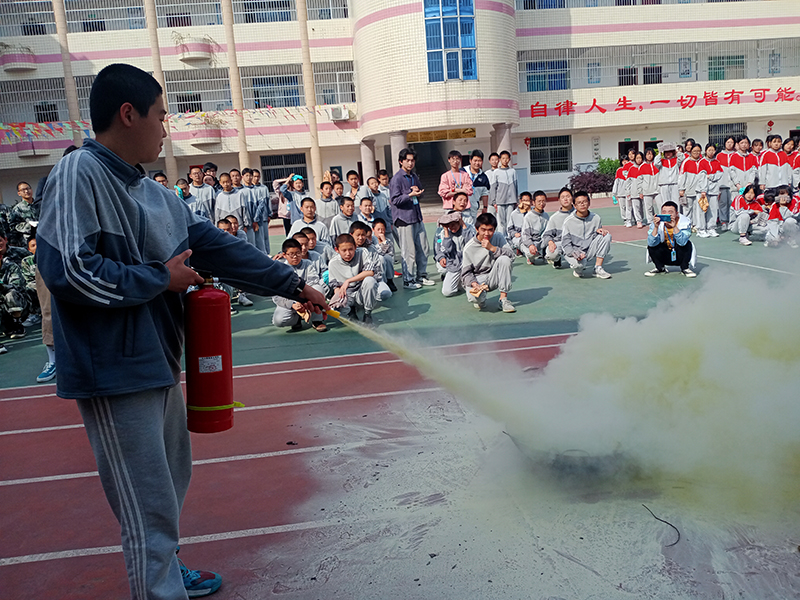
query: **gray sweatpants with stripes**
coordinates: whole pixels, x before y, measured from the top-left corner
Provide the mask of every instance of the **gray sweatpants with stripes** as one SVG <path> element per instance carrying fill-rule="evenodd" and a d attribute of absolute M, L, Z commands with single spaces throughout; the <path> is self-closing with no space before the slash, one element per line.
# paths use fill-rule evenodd
<path fill-rule="evenodd" d="M 176 554 L 179 537 L 179 518 L 191 476 L 192 466 L 190 436 L 186 426 L 186 410 L 180 385 L 169 388 L 77 401 L 95 458 L 105 495 L 121 527 L 122 547 L 128 575 L 132 599 L 137 600 L 183 600 L 187 598 Z"/>

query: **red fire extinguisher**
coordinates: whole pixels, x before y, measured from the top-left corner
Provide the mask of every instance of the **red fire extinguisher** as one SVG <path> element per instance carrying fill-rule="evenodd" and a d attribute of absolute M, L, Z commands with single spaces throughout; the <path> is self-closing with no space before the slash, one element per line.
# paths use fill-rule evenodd
<path fill-rule="evenodd" d="M 189 431 L 197 433 L 211 433 L 225 431 L 233 426 L 233 410 L 235 406 L 243 406 L 233 400 L 232 342 L 231 337 L 230 296 L 224 291 L 215 288 L 213 279 L 208 277 L 200 288 L 187 294 L 185 303 L 187 414 L 187 426 Z"/>

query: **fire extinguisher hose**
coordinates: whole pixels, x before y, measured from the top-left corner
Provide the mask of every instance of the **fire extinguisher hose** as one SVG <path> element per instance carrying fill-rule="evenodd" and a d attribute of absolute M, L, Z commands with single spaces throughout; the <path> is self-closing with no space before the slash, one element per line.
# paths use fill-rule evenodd
<path fill-rule="evenodd" d="M 240 402 L 234 402 L 231 404 L 219 406 L 199 406 L 187 405 L 187 410 L 204 411 L 210 411 L 227 410 L 227 409 L 244 407 L 245 405 Z"/>

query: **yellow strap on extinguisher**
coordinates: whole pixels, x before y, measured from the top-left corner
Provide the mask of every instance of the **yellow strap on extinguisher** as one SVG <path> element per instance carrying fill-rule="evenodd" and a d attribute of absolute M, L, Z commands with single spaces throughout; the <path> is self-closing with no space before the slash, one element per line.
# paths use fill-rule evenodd
<path fill-rule="evenodd" d="M 232 404 L 220 406 L 199 406 L 187 405 L 187 410 L 204 411 L 213 411 L 224 410 L 243 407 L 245 406 L 243 403 L 234 401 Z"/>

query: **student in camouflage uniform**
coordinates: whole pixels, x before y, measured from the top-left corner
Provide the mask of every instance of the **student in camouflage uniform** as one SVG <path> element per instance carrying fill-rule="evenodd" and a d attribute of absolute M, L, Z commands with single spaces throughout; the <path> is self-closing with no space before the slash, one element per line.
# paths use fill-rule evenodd
<path fill-rule="evenodd" d="M 9 214 L 10 236 L 9 241 L 12 246 L 26 247 L 31 234 L 32 226 L 29 222 L 38 222 L 39 218 L 39 206 L 34 203 L 34 198 L 32 186 L 24 181 L 18 183 L 17 188 L 17 194 L 21 199 L 11 210 Z"/>
<path fill-rule="evenodd" d="M 19 261 L 14 258 L 15 252 L 9 252 L 8 240 L 4 233 L 0 233 L 0 320 L 4 333 L 12 339 L 19 339 L 25 337 L 25 330 L 21 323 L 28 311 L 28 301 L 24 276 Z M 4 353 L 6 348 L 2 347 L 0 353 Z"/>

